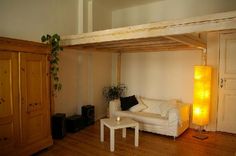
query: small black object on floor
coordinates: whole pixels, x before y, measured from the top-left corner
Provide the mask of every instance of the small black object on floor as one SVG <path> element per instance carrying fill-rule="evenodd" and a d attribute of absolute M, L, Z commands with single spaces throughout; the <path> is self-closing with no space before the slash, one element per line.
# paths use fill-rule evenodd
<path fill-rule="evenodd" d="M 66 120 L 66 126 L 67 132 L 74 133 L 84 128 L 85 126 L 84 118 L 80 115 L 72 115 L 74 116 L 67 117 Z"/>
<path fill-rule="evenodd" d="M 83 117 L 85 121 L 85 125 L 87 126 L 93 124 L 94 124 L 95 120 L 95 110 L 93 105 L 84 105 L 86 106 L 82 106 L 82 117 Z"/>
<path fill-rule="evenodd" d="M 57 113 L 53 115 L 52 118 L 52 135 L 53 139 L 62 139 L 66 134 L 66 129 L 65 124 L 66 114 L 62 113 Z"/>

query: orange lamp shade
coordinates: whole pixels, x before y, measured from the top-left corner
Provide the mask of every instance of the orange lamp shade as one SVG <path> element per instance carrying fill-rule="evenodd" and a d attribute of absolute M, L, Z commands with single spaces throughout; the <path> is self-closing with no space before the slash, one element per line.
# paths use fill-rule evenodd
<path fill-rule="evenodd" d="M 194 88 L 193 107 L 193 115 L 192 122 L 197 125 L 202 126 L 207 125 L 209 121 L 209 107 L 210 103 L 211 87 L 211 67 L 207 66 L 195 66 L 194 69 Z"/>

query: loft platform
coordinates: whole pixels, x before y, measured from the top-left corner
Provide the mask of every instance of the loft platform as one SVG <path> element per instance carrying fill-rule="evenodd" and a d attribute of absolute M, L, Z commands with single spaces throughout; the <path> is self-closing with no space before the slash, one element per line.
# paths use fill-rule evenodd
<path fill-rule="evenodd" d="M 67 48 L 70 48 L 82 50 L 105 51 L 110 52 L 138 52 L 161 51 L 191 50 L 200 49 L 206 49 L 206 43 L 201 39 L 197 36 L 192 34 L 217 31 L 236 29 L 236 11 L 230 11 L 232 12 L 227 12 L 208 15 L 180 20 L 158 22 L 133 26 L 111 29 L 80 34 L 78 35 L 62 36 L 62 45 Z"/>

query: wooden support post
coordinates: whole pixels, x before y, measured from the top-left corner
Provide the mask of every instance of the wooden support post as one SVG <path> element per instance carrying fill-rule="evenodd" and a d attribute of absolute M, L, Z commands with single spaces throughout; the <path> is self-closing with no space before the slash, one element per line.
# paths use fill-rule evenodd
<path fill-rule="evenodd" d="M 202 65 L 206 66 L 207 64 L 207 49 L 202 49 Z"/>
<path fill-rule="evenodd" d="M 121 52 L 118 53 L 117 62 L 117 84 L 120 84 L 121 78 Z"/>

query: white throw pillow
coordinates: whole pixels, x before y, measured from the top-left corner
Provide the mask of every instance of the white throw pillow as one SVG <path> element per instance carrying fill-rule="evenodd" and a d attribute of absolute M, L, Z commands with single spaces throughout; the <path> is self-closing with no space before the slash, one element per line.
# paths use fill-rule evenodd
<path fill-rule="evenodd" d="M 160 105 L 162 103 L 166 101 L 164 100 L 153 99 L 143 98 L 142 96 L 141 100 L 148 108 L 145 109 L 141 112 L 153 113 L 157 114 L 161 114 Z"/>
<path fill-rule="evenodd" d="M 168 116 L 168 112 L 172 109 L 173 109 L 177 108 L 178 104 L 178 101 L 176 100 L 168 100 L 170 101 L 166 101 L 160 104 L 160 109 L 162 118 L 163 117 L 167 117 Z"/>
<path fill-rule="evenodd" d="M 138 104 L 134 106 L 129 109 L 129 111 L 134 112 L 139 112 L 144 110 L 148 107 L 146 105 L 142 104 Z"/>
<path fill-rule="evenodd" d="M 141 100 L 139 99 L 141 98 L 136 96 L 137 101 L 138 99 L 138 104 L 130 108 L 129 111 L 134 112 L 139 112 L 147 108 L 147 106 L 143 104 Z"/>

